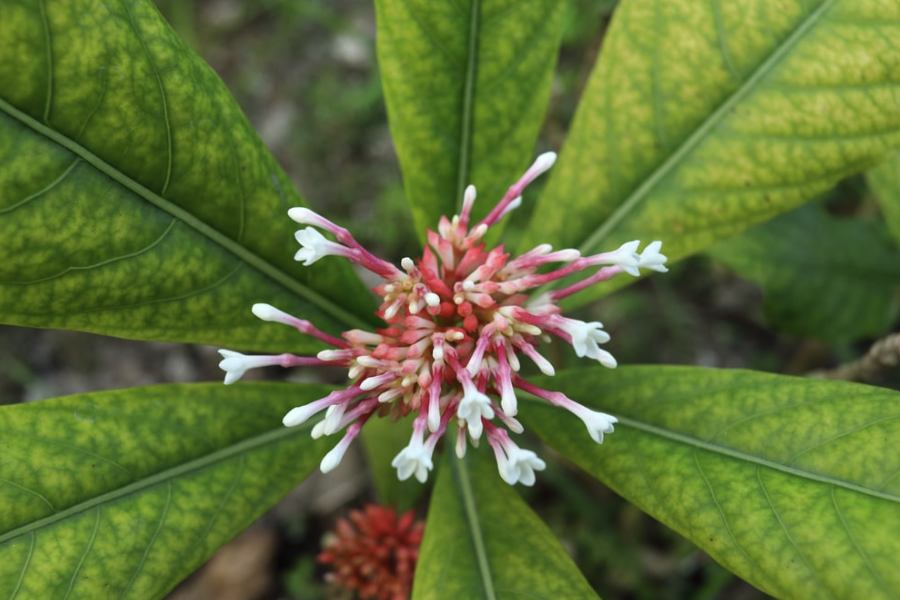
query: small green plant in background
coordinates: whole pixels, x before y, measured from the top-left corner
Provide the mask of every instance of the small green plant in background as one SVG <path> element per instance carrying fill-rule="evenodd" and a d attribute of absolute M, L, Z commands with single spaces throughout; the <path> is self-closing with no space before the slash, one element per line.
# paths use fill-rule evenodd
<path fill-rule="evenodd" d="M 900 3 L 883 0 L 768 1 L 738 2 L 624 0 L 619 2 L 560 149 L 560 156 L 539 196 L 524 195 L 531 221 L 514 223 L 510 259 L 542 243 L 592 256 L 636 239 L 661 241 L 675 279 L 701 263 L 688 257 L 704 252 L 761 285 L 771 326 L 795 335 L 840 344 L 886 335 L 896 322 L 900 223 L 900 163 L 890 155 L 900 144 Z M 314 323 L 329 336 L 383 326 L 367 288 L 345 262 L 335 258 L 300 266 L 288 209 L 306 205 L 221 82 L 147 1 L 0 0 L 0 319 L 8 325 L 70 329 L 136 339 L 208 344 L 252 353 L 314 356 L 326 347 L 314 337 L 256 319 L 250 308 L 263 302 Z M 892 598 L 900 594 L 895 558 L 900 550 L 899 395 L 888 388 L 743 370 L 621 365 L 614 370 L 572 358 L 554 344 L 540 346 L 558 370 L 526 379 L 618 420 L 602 446 L 586 439 L 580 422 L 564 411 L 522 394 L 517 418 L 546 445 L 703 549 L 725 568 L 779 598 Z M 336 443 L 330 436 L 311 437 L 315 422 L 283 428 L 285 413 L 334 393 L 332 385 L 249 382 L 148 386 L 0 407 L 0 593 L 13 598 L 159 598 L 315 469 Z M 442 215 L 459 214 L 467 185 L 478 189 L 472 222 L 478 223 L 533 160 L 561 45 L 591 34 L 562 4 L 551 0 L 444 2 L 377 1 L 377 64 L 404 189 L 388 186 L 384 225 L 354 214 L 369 238 L 405 236 L 382 247 L 414 256 Z M 435 461 L 427 523 L 412 598 L 597 598 L 545 523 L 498 473 L 488 442 L 457 459 L 451 438 Z M 625 284 L 624 275 L 562 299 L 562 308 L 605 323 L 615 338 L 628 336 L 628 320 L 644 321 L 641 302 L 605 301 L 619 323 L 587 305 Z M 377 118 L 378 79 L 364 79 L 358 101 L 327 105 L 340 79 L 323 79 L 314 113 L 340 130 L 340 110 L 349 110 L 347 131 Z M 850 219 L 818 201 L 791 212 L 859 172 L 880 204 L 886 227 L 863 207 Z M 384 422 L 365 437 L 374 481 L 389 502 L 394 459 L 409 439 L 409 423 L 399 442 Z M 697 325 L 662 316 L 658 344 L 689 348 Z M 890 337 L 869 360 L 843 372 L 843 378 L 865 379 L 875 359 L 891 360 Z M 299 3 L 300 19 L 341 27 L 310 3 Z M 566 490 L 552 463 L 536 474 Z M 504 240 L 501 221 L 488 235 L 488 248 Z M 565 278 L 541 289 L 549 294 L 575 283 Z M 589 534 L 616 544 L 615 532 L 597 529 Z M 397 218 L 404 197 L 414 228 Z M 312 201 L 330 219 L 330 198 Z M 634 329 L 652 342 L 654 333 L 635 321 Z M 352 177 L 335 163 L 332 178 Z M 652 282 L 664 300 L 669 284 Z"/>

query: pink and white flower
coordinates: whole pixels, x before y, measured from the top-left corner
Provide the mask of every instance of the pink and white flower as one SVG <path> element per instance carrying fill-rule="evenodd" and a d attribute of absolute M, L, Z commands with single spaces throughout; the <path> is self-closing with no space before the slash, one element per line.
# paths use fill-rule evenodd
<path fill-rule="evenodd" d="M 602 324 L 562 317 L 558 301 L 587 287 L 623 272 L 638 277 L 640 269 L 666 272 L 660 241 L 652 242 L 639 252 L 640 241 L 631 241 L 610 252 L 585 257 L 575 249 L 554 250 L 545 244 L 511 260 L 501 245 L 490 250 L 482 240 L 487 231 L 520 203 L 524 188 L 553 165 L 556 155 L 542 154 L 485 218 L 473 225 L 470 221 L 476 194 L 474 186 L 467 187 L 459 216 L 441 218 L 436 231 L 427 231 L 428 244 L 420 260 L 402 259 L 400 268 L 369 253 L 347 231 L 306 208 L 292 208 L 288 214 L 296 222 L 307 227 L 295 233 L 301 247 L 294 258 L 308 265 L 326 256 L 341 256 L 381 277 L 385 281 L 372 290 L 382 299 L 377 314 L 387 325 L 373 332 L 350 330 L 338 338 L 316 329 L 312 324 L 264 303 L 253 305 L 253 313 L 263 320 L 291 326 L 332 346 L 311 358 L 291 355 L 248 356 L 222 349 L 225 384 L 234 383 L 249 369 L 261 366 L 336 365 L 347 368 L 351 386 L 291 411 L 283 418 L 286 426 L 298 426 L 324 410 L 325 417 L 312 428 L 314 438 L 345 431 L 339 444 L 322 460 L 321 469 L 327 472 L 336 467 L 366 421 L 376 413 L 398 418 L 414 413 L 412 439 L 392 462 L 401 480 L 414 476 L 423 483 L 433 468 L 433 451 L 452 420 L 456 422 L 456 454 L 462 457 L 468 440 L 474 447 L 484 435 L 495 454 L 501 477 L 510 484 L 534 485 L 535 473 L 546 466 L 532 451 L 520 449 L 509 437 L 509 432 L 520 433 L 523 426 L 514 418 L 518 412 L 517 389 L 568 410 L 583 421 L 591 438 L 599 444 L 612 430 L 617 418 L 585 407 L 561 393 L 541 389 L 521 378 L 519 355 L 524 353 L 544 374 L 553 376 L 555 369 L 537 349 L 552 335 L 572 345 L 576 354 L 615 369 L 616 359 L 600 347 L 610 339 Z M 589 270 L 594 271 L 577 283 L 532 297 L 528 292 L 567 276 Z M 329 241 L 320 230 L 335 238 Z"/>

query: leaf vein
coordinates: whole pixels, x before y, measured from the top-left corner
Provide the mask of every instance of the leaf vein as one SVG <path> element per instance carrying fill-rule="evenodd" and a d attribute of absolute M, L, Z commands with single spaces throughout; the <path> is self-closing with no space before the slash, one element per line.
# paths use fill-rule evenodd
<path fill-rule="evenodd" d="M 49 446 L 56 446 L 68 449 L 106 463 L 120 470 L 127 475 L 130 480 L 134 478 L 133 474 L 127 469 L 111 459 L 82 448 L 65 443 L 55 439 L 41 437 L 36 435 L 18 430 L 11 430 L 4 427 L 3 433 L 15 437 L 25 437 Z"/>
<path fill-rule="evenodd" d="M 877 424 L 895 419 L 900 418 L 900 413 L 893 415 L 887 415 L 866 423 L 857 427 L 838 433 L 826 439 L 820 441 L 796 453 L 785 461 L 786 466 L 790 464 L 803 455 L 840 438 L 857 433 Z"/>
<path fill-rule="evenodd" d="M 161 235 L 155 240 L 146 246 L 133 252 L 113 257 L 88 265 L 74 266 L 70 266 L 55 274 L 38 279 L 27 281 L 5 281 L 4 284 L 13 285 L 30 285 L 47 282 L 56 279 L 74 271 L 86 271 L 108 265 L 119 261 L 137 257 L 148 252 L 161 243 L 168 235 L 174 227 L 177 221 L 174 217 Z"/>
<path fill-rule="evenodd" d="M 224 495 L 216 508 L 210 517 L 203 531 L 197 538 L 195 542 L 187 553 L 189 555 L 193 555 L 195 549 L 205 542 L 216 521 L 224 511 L 227 504 L 230 500 L 236 489 L 238 484 L 242 477 L 244 472 L 246 459 L 242 453 L 235 455 L 238 468 L 234 478 L 231 483 L 228 490 Z"/>
<path fill-rule="evenodd" d="M 36 542 L 36 532 L 31 532 L 29 550 L 18 581 L 15 588 L 13 590 L 9 600 L 15 600 L 20 590 L 25 578 L 27 570 L 30 566 L 33 555 Z"/>
<path fill-rule="evenodd" d="M 223 284 L 237 273 L 245 263 L 238 261 L 233 269 L 220 279 L 205 287 L 194 290 L 178 296 L 173 296 L 125 305 L 115 305 L 95 307 L 84 311 L 77 311 L 70 308 L 66 313 L 71 315 L 78 314 L 88 314 L 94 312 L 109 310 L 120 310 L 153 305 L 168 302 L 183 300 L 210 291 Z"/>
<path fill-rule="evenodd" d="M 46 8 L 46 0 L 39 0 L 39 6 L 42 20 L 44 35 L 44 44 L 46 49 L 47 61 L 47 90 L 44 110 L 43 121 L 49 125 L 49 118 L 53 94 L 53 64 L 51 38 L 50 34 L 49 21 Z"/>
<path fill-rule="evenodd" d="M 55 512 L 56 510 L 52 503 L 44 496 L 35 490 L 22 485 L 16 483 L 5 478 L 0 478 L 0 482 L 1 482 L 21 490 L 34 496 L 35 496 L 41 500 L 49 507 L 51 511 Z"/>
<path fill-rule="evenodd" d="M 733 62 L 730 51 L 721 11 L 721 0 L 711 0 L 715 26 L 723 61 L 730 74 L 736 83 L 741 83 L 741 78 Z"/>
<path fill-rule="evenodd" d="M 783 520 L 779 512 L 775 507 L 767 488 L 762 480 L 761 471 L 761 466 L 757 465 L 756 474 L 759 485 L 764 497 L 777 521 L 784 533 L 787 539 L 793 547 L 803 562 L 809 572 L 811 573 L 821 589 L 827 590 L 827 588 L 821 580 L 817 571 L 810 564 L 805 554 L 801 551 Z"/>
<path fill-rule="evenodd" d="M 73 161 L 59 177 L 45 187 L 10 206 L 0 209 L 0 215 L 8 213 L 13 211 L 31 201 L 36 199 L 45 194 L 51 191 L 63 181 L 73 170 L 81 160 L 80 158 L 76 157 Z"/>
<path fill-rule="evenodd" d="M 167 483 L 167 498 L 155 531 L 148 543 L 146 548 L 130 580 L 120 596 L 120 600 L 124 600 L 145 565 L 151 549 L 155 542 L 162 528 L 167 516 L 170 507 L 172 496 L 172 484 L 170 479 Z"/>
<path fill-rule="evenodd" d="M 865 564 L 882 587 L 887 591 L 889 596 L 896 599 L 898 596 L 895 591 L 890 588 L 882 577 L 880 572 L 875 566 L 870 557 L 860 545 L 848 524 L 843 514 L 837 501 L 836 492 L 836 487 L 831 487 L 831 499 L 836 513 L 845 531 Z"/>
<path fill-rule="evenodd" d="M 74 139 L 76 142 L 80 139 L 93 117 L 99 109 L 102 104 L 108 89 L 108 71 L 105 66 L 101 66 L 98 71 L 102 85 L 100 95 L 95 106 L 85 120 Z"/>
<path fill-rule="evenodd" d="M 625 416 L 618 416 L 619 423 L 624 426 L 653 435 L 691 447 L 696 447 L 707 450 L 714 454 L 726 456 L 759 466 L 763 466 L 776 471 L 808 480 L 837 486 L 857 493 L 890 501 L 896 503 L 900 503 L 900 495 L 890 493 L 869 488 L 831 476 L 816 473 L 787 465 L 737 449 L 709 442 L 690 435 L 674 431 Z"/>
<path fill-rule="evenodd" d="M 167 159 L 166 173 L 163 185 L 159 195 L 164 198 L 171 180 L 173 157 L 173 146 L 172 131 L 169 113 L 168 100 L 164 85 L 152 54 L 147 46 L 142 33 L 135 20 L 132 12 L 127 3 L 123 0 L 122 4 L 129 15 L 130 23 L 135 35 L 140 42 L 149 64 L 153 71 L 158 88 L 161 96 L 163 119 L 166 129 Z"/>
<path fill-rule="evenodd" d="M 441 42 L 439 37 L 431 28 L 427 26 L 425 20 L 418 14 L 409 0 L 400 0 L 407 10 L 410 16 L 431 43 L 433 47 L 442 53 L 453 65 L 461 71 L 464 67 L 463 61 L 451 52 L 450 49 Z"/>
<path fill-rule="evenodd" d="M 746 557 L 753 567 L 759 569 L 754 560 L 746 551 L 735 536 L 731 528 L 726 514 L 717 498 L 713 487 L 700 462 L 698 452 L 698 448 L 694 447 L 692 450 L 695 464 L 698 472 L 706 485 L 712 499 L 713 504 L 721 516 L 723 524 L 735 547 Z"/>
<path fill-rule="evenodd" d="M 76 582 L 78 574 L 96 539 L 98 528 L 99 530 L 101 508 L 98 504 L 96 507 L 96 518 L 92 534 L 89 540 L 84 552 L 75 568 L 67 591 L 62 600 L 67 600 L 71 594 Z"/>

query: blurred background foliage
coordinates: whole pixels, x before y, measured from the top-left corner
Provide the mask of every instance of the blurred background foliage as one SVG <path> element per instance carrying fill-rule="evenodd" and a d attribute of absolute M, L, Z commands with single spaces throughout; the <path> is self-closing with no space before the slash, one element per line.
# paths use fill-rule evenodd
<path fill-rule="evenodd" d="M 333 0 L 156 0 L 158 7 L 181 36 L 219 73 L 266 143 L 314 210 L 351 229 L 360 241 L 380 255 L 394 260 L 419 253 L 388 128 L 375 53 L 375 17 L 372 3 Z M 834 343 L 775 331 L 766 320 L 761 288 L 718 263 L 716 250 L 675 264 L 667 276 L 645 279 L 581 311 L 580 318 L 603 321 L 613 337 L 608 347 L 622 364 L 663 363 L 751 369 L 799 375 L 847 361 L 862 355 L 876 336 Z M 540 454 L 552 462 L 533 489 L 522 488 L 527 500 L 557 534 L 601 597 L 612 599 L 754 600 L 767 597 L 730 574 L 690 544 L 544 448 Z M 347 597 L 322 582 L 322 571 L 315 561 L 320 539 L 338 516 L 374 498 L 357 444 L 357 456 L 327 478 L 313 477 L 263 520 L 214 557 L 207 566 L 173 592 L 172 597 L 234 599 L 290 598 L 298 600 Z M 1 327 L 0 332 L 0 403 L 31 401 L 64 394 L 162 382 L 216 380 L 221 377 L 213 348 L 116 340 L 88 334 Z M 550 105 L 536 151 L 559 150 L 604 36 L 616 0 L 571 0 L 564 24 L 563 42 Z M 843 183 L 819 201 L 833 216 L 859 218 L 880 227 L 880 215 L 862 176 Z M 506 230 L 507 245 L 513 247 L 533 205 L 527 201 Z M 555 365 L 576 364 L 575 356 L 556 346 L 548 356 Z M 260 376 L 308 380 L 309 373 L 270 370 Z M 403 497 L 415 500 L 422 516 L 426 505 L 418 489 L 407 488 Z M 530 191 L 532 200 L 540 193 L 541 180 Z M 896 289 L 890 302 L 896 316 Z M 286 240 L 285 251 L 292 251 L 292 240 Z"/>

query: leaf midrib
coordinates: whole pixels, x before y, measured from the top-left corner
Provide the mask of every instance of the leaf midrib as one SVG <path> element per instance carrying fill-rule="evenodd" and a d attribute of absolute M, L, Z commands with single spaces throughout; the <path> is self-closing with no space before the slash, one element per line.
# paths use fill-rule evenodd
<path fill-rule="evenodd" d="M 478 47 L 478 38 L 480 26 L 480 0 L 471 0 L 468 33 L 468 53 L 466 67 L 461 120 L 460 143 L 460 151 L 458 169 L 457 187 L 455 201 L 460 208 L 465 189 L 469 182 L 471 153 L 471 142 L 473 123 L 473 116 Z"/>
<path fill-rule="evenodd" d="M 764 62 L 760 64 L 747 80 L 682 143 L 673 154 L 653 171 L 649 177 L 624 200 L 602 224 L 581 243 L 578 248 L 584 254 L 591 254 L 621 222 L 630 215 L 657 185 L 660 181 L 679 166 L 683 161 L 706 137 L 713 128 L 741 101 L 753 90 L 762 78 L 766 76 L 821 18 L 837 0 L 825 0 L 817 9 L 813 11 L 779 47 Z"/>
<path fill-rule="evenodd" d="M 804 479 L 832 485 L 849 490 L 900 504 L 900 495 L 883 492 L 829 476 L 816 473 L 783 464 L 737 449 L 709 442 L 687 434 L 681 433 L 637 419 L 617 414 L 616 418 L 619 425 L 631 428 L 694 448 L 740 460 Z M 518 394 L 521 401 L 543 406 L 548 406 L 546 401 L 519 390 Z"/>
<path fill-rule="evenodd" d="M 639 420 L 617 415 L 618 423 L 631 428 L 695 448 L 741 460 L 753 464 L 766 467 L 777 471 L 804 479 L 832 485 L 863 494 L 897 503 L 900 503 L 900 496 L 876 490 L 825 475 L 819 474 L 773 461 L 739 450 L 704 441 L 694 437 L 667 429 Z"/>
<path fill-rule="evenodd" d="M 475 555 L 475 561 L 483 587 L 485 600 L 496 600 L 496 595 L 493 584 L 493 579 L 487 555 L 484 537 L 480 525 L 480 520 L 469 473 L 468 466 L 463 459 L 458 459 L 454 456 L 451 460 L 456 478 L 457 486 L 466 519 L 469 526 L 468 530 Z"/>
<path fill-rule="evenodd" d="M 187 225 L 206 238 L 222 247 L 250 266 L 296 295 L 308 301 L 348 327 L 367 329 L 371 326 L 364 320 L 337 305 L 314 290 L 304 285 L 273 264 L 175 204 L 163 198 L 120 171 L 86 148 L 55 130 L 47 126 L 0 98 L 0 109 L 11 117 L 44 137 L 68 150 L 133 193 Z"/>
<path fill-rule="evenodd" d="M 131 494 L 137 493 L 163 483 L 189 474 L 234 457 L 246 452 L 279 442 L 286 438 L 309 431 L 310 423 L 294 428 L 281 427 L 243 440 L 227 447 L 180 464 L 176 466 L 146 477 L 127 485 L 83 501 L 58 512 L 13 529 L 0 535 L 0 545 L 15 538 L 65 520 L 72 516 Z"/>

